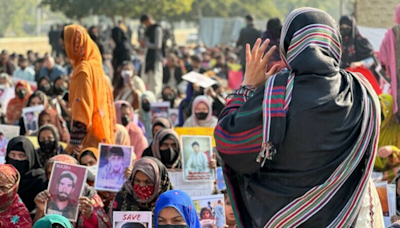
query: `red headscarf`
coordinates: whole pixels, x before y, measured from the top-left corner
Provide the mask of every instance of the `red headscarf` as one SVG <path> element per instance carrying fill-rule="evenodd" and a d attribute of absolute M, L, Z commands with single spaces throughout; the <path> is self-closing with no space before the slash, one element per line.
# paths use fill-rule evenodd
<path fill-rule="evenodd" d="M 0 193 L 0 227 L 25 227 L 29 228 L 32 227 L 32 221 L 29 212 L 17 193 L 20 179 L 20 176 L 17 170 L 11 165 L 5 164 L 6 165 L 0 164 L 0 187 L 4 187 L 8 189 L 6 193 Z"/>
<path fill-rule="evenodd" d="M 26 89 L 27 93 L 24 99 L 21 99 L 17 96 L 9 101 L 8 106 L 7 104 L 6 116 L 9 124 L 13 124 L 15 122 L 20 118 L 22 113 L 22 109 L 25 107 L 28 100 L 31 94 L 31 89 L 30 85 L 27 81 L 21 80 L 16 84 L 15 89 L 15 94 L 17 93 L 17 89 L 21 87 Z"/>

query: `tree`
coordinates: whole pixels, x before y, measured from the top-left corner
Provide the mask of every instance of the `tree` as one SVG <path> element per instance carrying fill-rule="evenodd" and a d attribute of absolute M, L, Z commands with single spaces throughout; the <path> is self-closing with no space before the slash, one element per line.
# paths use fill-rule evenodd
<path fill-rule="evenodd" d="M 42 0 L 41 4 L 44 5 L 42 6 L 48 5 L 52 11 L 57 12 L 61 12 L 67 17 L 71 19 L 80 20 L 85 17 L 89 16 L 99 1 L 100 0 L 90 0 L 92 1 L 84 0 Z"/>
<path fill-rule="evenodd" d="M 0 0 L 0 37 L 3 37 L 7 31 L 12 28 L 13 32 L 18 35 L 24 34 L 23 27 L 24 23 L 28 21 L 34 21 L 35 14 L 31 12 L 36 10 L 36 0 L 22 0 L 4 1 Z"/>

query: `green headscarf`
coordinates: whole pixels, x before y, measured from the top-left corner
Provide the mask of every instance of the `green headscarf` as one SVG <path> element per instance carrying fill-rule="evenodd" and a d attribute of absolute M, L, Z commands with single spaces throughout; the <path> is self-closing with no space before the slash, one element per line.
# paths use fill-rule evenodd
<path fill-rule="evenodd" d="M 52 225 L 55 224 L 59 224 L 65 228 L 73 228 L 72 224 L 64 217 L 60 215 L 55 214 L 51 214 L 44 217 L 39 220 L 34 224 L 33 228 L 52 228 Z"/>

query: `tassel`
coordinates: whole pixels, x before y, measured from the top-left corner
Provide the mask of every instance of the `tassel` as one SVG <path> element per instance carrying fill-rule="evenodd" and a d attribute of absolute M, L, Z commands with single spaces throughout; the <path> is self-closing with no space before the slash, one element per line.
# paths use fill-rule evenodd
<path fill-rule="evenodd" d="M 276 154 L 276 150 L 273 145 L 272 143 L 267 143 L 263 142 L 261 151 L 257 157 L 256 162 L 261 163 L 261 167 L 263 167 L 267 159 L 270 160 L 272 160 L 273 156 Z"/>

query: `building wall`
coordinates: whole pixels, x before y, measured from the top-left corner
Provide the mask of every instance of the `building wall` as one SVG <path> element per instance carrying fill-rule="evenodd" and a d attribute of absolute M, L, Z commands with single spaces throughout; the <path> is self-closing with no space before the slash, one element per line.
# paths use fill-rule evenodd
<path fill-rule="evenodd" d="M 391 28 L 394 24 L 394 13 L 397 6 L 400 2 L 399 0 L 356 0 L 356 10 L 357 24 L 361 26 L 373 27 L 378 28 Z"/>

